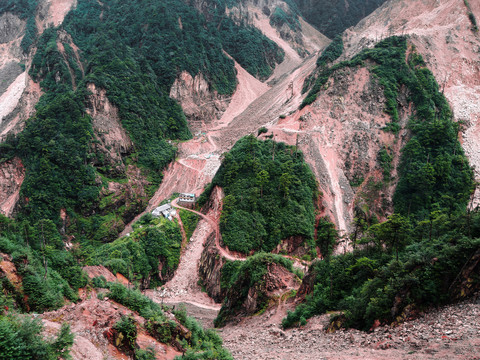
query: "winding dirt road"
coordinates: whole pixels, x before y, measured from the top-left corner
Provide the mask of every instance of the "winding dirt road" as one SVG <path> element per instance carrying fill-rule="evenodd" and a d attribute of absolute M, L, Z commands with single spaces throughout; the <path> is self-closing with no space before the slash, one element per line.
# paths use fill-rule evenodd
<path fill-rule="evenodd" d="M 246 256 L 233 255 L 226 249 L 222 247 L 220 243 L 221 235 L 219 225 L 216 220 L 212 217 L 203 214 L 203 213 L 190 209 L 178 205 L 178 198 L 172 201 L 171 205 L 176 208 L 185 210 L 196 214 L 202 218 L 209 223 L 215 233 L 215 244 L 221 255 L 225 258 L 232 261 L 239 260 L 243 261 L 246 260 Z"/>

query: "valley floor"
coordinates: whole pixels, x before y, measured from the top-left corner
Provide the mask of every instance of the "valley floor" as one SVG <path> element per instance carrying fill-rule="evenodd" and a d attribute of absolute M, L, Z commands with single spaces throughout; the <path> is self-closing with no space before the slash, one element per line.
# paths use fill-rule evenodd
<path fill-rule="evenodd" d="M 261 316 L 255 316 L 244 320 L 237 324 L 231 324 L 218 331 L 224 340 L 224 345 L 237 360 L 280 360 L 301 359 L 309 360 L 334 359 L 480 359 L 480 298 L 478 297 L 461 303 L 440 308 L 425 314 L 415 320 L 404 323 L 396 327 L 384 326 L 378 327 L 371 334 L 355 330 L 342 330 L 332 334 L 325 333 L 324 328 L 328 322 L 329 314 L 312 318 L 304 328 L 283 331 L 280 326 L 281 318 L 286 315 L 286 308 L 274 309 Z M 217 311 L 203 309 L 187 304 L 187 310 L 190 315 L 195 317 L 206 327 L 212 326 Z"/>

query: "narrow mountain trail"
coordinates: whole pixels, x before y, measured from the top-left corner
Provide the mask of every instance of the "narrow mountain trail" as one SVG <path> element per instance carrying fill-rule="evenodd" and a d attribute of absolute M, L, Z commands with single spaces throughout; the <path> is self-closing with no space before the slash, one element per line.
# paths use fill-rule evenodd
<path fill-rule="evenodd" d="M 171 205 L 176 208 L 185 210 L 196 214 L 208 223 L 215 232 L 215 244 L 221 255 L 225 258 L 232 261 L 239 260 L 243 261 L 246 260 L 246 256 L 243 257 L 241 256 L 231 254 L 228 250 L 222 247 L 220 243 L 221 236 L 218 222 L 213 217 L 194 210 L 183 207 L 178 205 L 178 198 L 172 201 Z M 200 259 L 196 259 L 197 261 Z"/>

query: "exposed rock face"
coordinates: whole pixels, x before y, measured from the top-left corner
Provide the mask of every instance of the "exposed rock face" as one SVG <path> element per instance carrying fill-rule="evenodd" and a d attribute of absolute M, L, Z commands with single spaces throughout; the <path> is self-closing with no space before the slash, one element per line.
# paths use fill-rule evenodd
<path fill-rule="evenodd" d="M 111 171 L 113 176 L 118 176 L 124 174 L 126 169 L 122 159 L 131 152 L 133 148 L 133 144 L 127 133 L 121 124 L 118 114 L 118 109 L 110 103 L 107 97 L 105 89 L 98 88 L 92 83 L 86 86 L 91 93 L 88 106 L 87 111 L 91 116 L 93 120 L 92 124 L 95 132 L 98 143 L 94 144 L 96 152 L 102 153 L 105 158 L 105 163 L 111 164 Z"/>
<path fill-rule="evenodd" d="M 5 215 L 11 217 L 19 198 L 20 189 L 25 177 L 25 169 L 20 159 L 16 157 L 11 160 L 0 164 L 0 211 Z"/>
<path fill-rule="evenodd" d="M 476 293 L 480 290 L 480 282 L 477 280 L 480 276 L 480 249 L 475 252 L 464 266 L 461 272 L 450 288 L 452 294 L 456 300 L 461 300 L 470 297 Z"/>
<path fill-rule="evenodd" d="M 176 355 L 181 354 L 170 346 L 162 343 L 147 334 L 140 325 L 145 323 L 145 319 L 137 315 L 127 308 L 119 304 L 106 299 L 102 300 L 97 299 L 95 292 L 92 292 L 89 299 L 77 304 L 68 305 L 56 311 L 48 312 L 41 315 L 47 334 L 54 334 L 60 329 L 61 323 L 65 322 L 70 324 L 72 332 L 75 336 L 71 355 L 74 360 L 86 359 L 101 360 L 105 358 L 126 359 L 130 359 L 126 355 L 120 352 L 114 345 L 110 343 L 109 334 L 111 334 L 113 325 L 120 319 L 122 315 L 132 315 L 137 324 L 138 332 L 137 345 L 144 349 L 149 345 L 154 347 L 157 353 L 160 358 L 171 359 Z"/>
<path fill-rule="evenodd" d="M 205 130 L 207 125 L 209 125 L 216 120 L 220 119 L 227 108 L 231 98 L 224 96 L 220 96 L 216 91 L 211 89 L 207 81 L 201 73 L 193 77 L 187 72 L 183 71 L 175 81 L 170 90 L 170 97 L 176 100 L 180 103 L 194 133 L 195 132 Z"/>
<path fill-rule="evenodd" d="M 0 44 L 8 43 L 18 38 L 23 35 L 23 33 L 25 26 L 25 22 L 15 15 L 9 13 L 5 13 L 0 16 Z"/>
<path fill-rule="evenodd" d="M 304 277 L 303 277 L 301 285 L 297 292 L 295 299 L 298 302 L 302 302 L 305 300 L 306 296 L 312 293 L 313 293 L 315 282 L 316 275 L 314 270 L 315 266 L 310 266 Z"/>
<path fill-rule="evenodd" d="M 467 13 L 471 10 L 478 22 L 480 18 L 480 1 L 469 1 L 470 6 L 469 10 L 463 0 L 428 0 L 420 1 L 396 0 L 387 2 L 368 17 L 360 22 L 356 27 L 348 30 L 344 33 L 345 52 L 344 56 L 349 57 L 365 47 L 371 47 L 383 38 L 393 35 L 409 35 L 409 41 L 416 45 L 417 51 L 423 56 L 428 68 L 433 72 L 454 113 L 455 121 L 462 121 L 462 140 L 464 149 L 471 163 L 475 168 L 476 179 L 480 179 L 480 143 L 478 139 L 480 135 L 480 60 L 479 56 L 480 46 L 480 36 L 472 30 L 472 24 Z M 480 193 L 478 190 L 473 205 L 480 204 Z"/>
<path fill-rule="evenodd" d="M 325 210 L 322 215 L 330 218 L 340 231 L 346 232 L 350 231 L 355 210 L 366 212 L 368 216 L 375 215 L 381 219 L 386 217 L 392 210 L 392 199 L 396 182 L 395 176 L 401 149 L 407 139 L 407 130 L 401 130 L 397 139 L 394 134 L 381 130 L 391 119 L 384 111 L 385 99 L 381 85 L 372 77 L 368 68 L 372 63 L 365 67 L 347 68 L 336 71 L 313 104 L 279 121 L 272 129 L 275 135 L 275 139 L 298 145 L 302 150 L 307 161 L 316 175 L 322 194 L 320 208 Z M 392 164 L 394 169 L 391 173 L 393 181 L 383 183 L 383 174 L 378 160 L 378 152 L 386 147 L 393 157 Z M 411 112 L 404 93 L 401 97 L 400 125 L 404 128 Z"/>
<path fill-rule="evenodd" d="M 62 24 L 65 17 L 70 10 L 76 6 L 78 0 L 40 0 L 37 7 L 37 13 L 36 20 L 38 32 L 41 34 L 45 29 L 52 25 L 56 27 Z"/>
<path fill-rule="evenodd" d="M 117 281 L 117 279 L 108 269 L 103 266 L 86 266 L 81 269 L 91 278 L 91 279 L 102 276 L 106 279 L 107 282 L 113 282 Z"/>
<path fill-rule="evenodd" d="M 208 294 L 215 302 L 220 303 L 222 302 L 225 296 L 225 289 L 221 289 L 221 269 L 225 263 L 225 259 L 221 255 L 215 244 L 215 233 L 212 233 L 207 240 L 199 263 L 199 277 Z"/>
<path fill-rule="evenodd" d="M 283 240 L 272 252 L 277 254 L 281 253 L 285 253 L 289 255 L 298 256 L 302 256 L 306 254 L 308 250 L 305 245 L 305 238 L 302 236 L 292 236 Z"/>
<path fill-rule="evenodd" d="M 22 290 L 22 278 L 18 275 L 16 267 L 12 261 L 11 257 L 6 254 L 0 253 L 0 279 L 6 277 L 10 283 L 15 287 L 16 291 L 21 292 Z"/>
<path fill-rule="evenodd" d="M 266 264 L 267 268 L 265 275 L 253 286 L 249 288 L 248 284 L 251 274 L 241 274 L 236 282 L 227 292 L 224 303 L 219 313 L 216 321 L 219 326 L 236 319 L 239 320 L 243 317 L 255 314 L 274 304 L 280 299 L 282 295 L 293 289 L 298 289 L 299 285 L 299 281 L 297 277 L 282 266 L 275 263 Z"/>
<path fill-rule="evenodd" d="M 35 105 L 40 95 L 39 87 L 31 80 L 19 63 L 25 63 L 28 70 L 29 60 L 24 54 L 20 46 L 25 30 L 25 22 L 16 16 L 9 13 L 6 13 L 0 16 L 0 121 L 0 140 L 4 140 L 8 133 L 16 133 L 21 130 L 23 121 L 33 114 Z"/>

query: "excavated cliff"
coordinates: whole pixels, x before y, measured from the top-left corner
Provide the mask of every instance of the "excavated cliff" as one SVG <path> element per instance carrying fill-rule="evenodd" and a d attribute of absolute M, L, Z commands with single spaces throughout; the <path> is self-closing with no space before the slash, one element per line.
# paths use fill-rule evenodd
<path fill-rule="evenodd" d="M 213 232 L 209 237 L 204 245 L 204 249 L 200 259 L 198 272 L 199 274 L 199 278 L 208 295 L 217 303 L 221 303 L 225 297 L 226 289 L 221 287 L 221 271 L 226 261 L 226 260 L 215 245 L 215 235 Z"/>
<path fill-rule="evenodd" d="M 227 290 L 224 302 L 215 322 L 215 326 L 223 326 L 229 322 L 239 322 L 242 318 L 263 312 L 270 307 L 280 304 L 292 291 L 296 291 L 300 284 L 298 277 L 279 264 L 268 261 L 262 264 L 257 264 L 254 269 L 249 269 L 248 265 L 244 267 L 240 267 L 238 276 L 234 284 Z M 252 281 L 256 275 L 253 273 L 260 271 L 258 266 L 264 267 L 263 275 L 252 284 Z"/>
<path fill-rule="evenodd" d="M 20 159 L 16 157 L 0 164 L 0 212 L 9 217 L 14 214 L 15 207 L 19 200 L 20 189 L 25 177 L 25 169 Z"/>
<path fill-rule="evenodd" d="M 189 123 L 190 128 L 193 133 L 197 133 L 201 131 L 205 131 L 212 122 L 220 119 L 227 108 L 231 97 L 223 95 L 219 95 L 218 92 L 212 89 L 202 73 L 193 76 L 184 70 L 176 79 L 170 90 L 170 97 L 176 100 L 180 103 Z"/>

